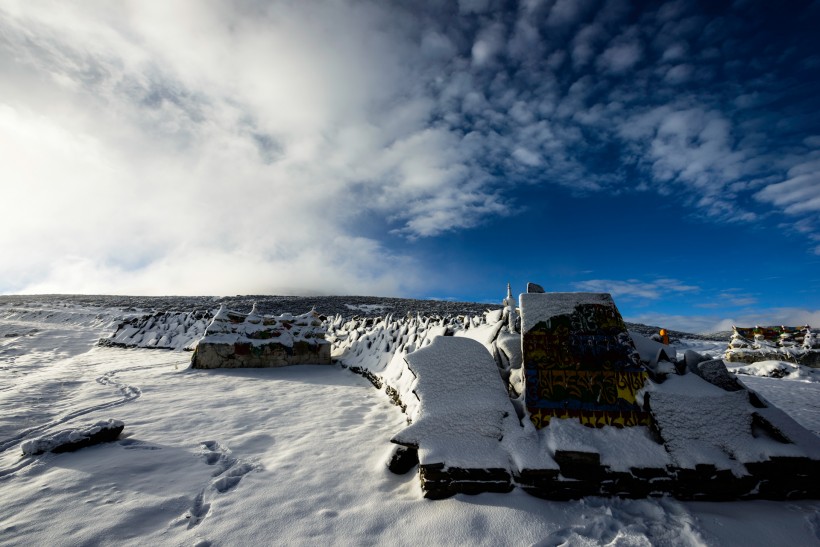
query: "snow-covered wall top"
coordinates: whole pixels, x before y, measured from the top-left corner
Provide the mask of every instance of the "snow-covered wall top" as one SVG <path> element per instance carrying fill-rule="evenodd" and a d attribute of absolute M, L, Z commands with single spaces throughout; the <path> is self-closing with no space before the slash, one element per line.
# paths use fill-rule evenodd
<path fill-rule="evenodd" d="M 441 337 L 435 338 L 431 344 L 407 355 L 405 359 L 416 379 L 411 388 L 420 403 L 411 416 L 413 423 L 394 437 L 393 442 L 418 447 L 420 464 L 441 463 L 469 468 L 494 468 L 507 466 L 508 457 L 499 443 L 511 428 L 519 431 L 520 425 L 495 361 L 482 344 L 466 337 Z"/>
<path fill-rule="evenodd" d="M 325 335 L 326 329 L 315 311 L 295 316 L 289 313 L 276 316 L 263 316 L 258 313 L 256 306 L 247 314 L 230 311 L 223 304 L 206 329 L 200 344 L 247 344 L 258 346 L 275 342 L 287 347 L 293 347 L 294 343 L 302 341 L 314 344 L 326 344 Z"/>

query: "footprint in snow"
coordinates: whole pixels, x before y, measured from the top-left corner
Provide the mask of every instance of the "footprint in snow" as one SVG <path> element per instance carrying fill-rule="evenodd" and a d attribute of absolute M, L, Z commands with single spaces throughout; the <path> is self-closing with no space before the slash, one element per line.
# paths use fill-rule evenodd
<path fill-rule="evenodd" d="M 217 467 L 211 475 L 216 478 L 196 496 L 191 507 L 181 516 L 176 520 L 177 524 L 187 523 L 188 530 L 194 527 L 203 521 L 211 512 L 211 505 L 210 500 L 216 495 L 225 493 L 236 487 L 244 476 L 254 470 L 262 470 L 260 465 L 239 459 L 231 455 L 231 451 L 225 446 L 215 441 L 202 441 L 200 445 L 200 453 L 203 460 L 207 465 Z"/>
<path fill-rule="evenodd" d="M 119 445 L 128 450 L 160 450 L 161 447 L 146 442 L 133 439 L 126 438 L 118 442 Z"/>
<path fill-rule="evenodd" d="M 232 467 L 237 462 L 236 458 L 231 455 L 231 451 L 223 445 L 215 441 L 204 441 L 200 443 L 202 457 L 206 464 L 212 466 L 217 466 L 217 469 L 213 472 L 212 476 L 217 477 Z"/>

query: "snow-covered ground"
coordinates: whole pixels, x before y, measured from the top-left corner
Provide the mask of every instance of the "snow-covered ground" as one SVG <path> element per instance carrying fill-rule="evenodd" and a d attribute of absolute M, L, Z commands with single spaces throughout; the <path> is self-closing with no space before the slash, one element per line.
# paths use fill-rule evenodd
<path fill-rule="evenodd" d="M 405 416 L 363 378 L 337 366 L 301 366 L 273 369 L 189 370 L 190 353 L 95 346 L 96 340 L 116 329 L 119 312 L 80 307 L 33 307 L 0 318 L 0 544 L 7 545 L 258 545 L 263 544 L 450 545 L 820 545 L 820 501 L 683 502 L 668 498 L 637 500 L 593 498 L 569 502 L 543 501 L 516 490 L 509 494 L 460 495 L 441 501 L 423 500 L 416 473 L 394 476 L 384 466 L 391 451 L 390 438 L 406 426 Z M 820 411 L 819 385 L 811 375 L 793 380 L 745 376 L 741 380 L 817 433 Z M 109 419 L 122 420 L 126 426 L 120 440 L 71 453 L 22 456 L 21 442 L 61 430 Z M 726 343 L 684 340 L 678 348 L 720 355 Z"/>

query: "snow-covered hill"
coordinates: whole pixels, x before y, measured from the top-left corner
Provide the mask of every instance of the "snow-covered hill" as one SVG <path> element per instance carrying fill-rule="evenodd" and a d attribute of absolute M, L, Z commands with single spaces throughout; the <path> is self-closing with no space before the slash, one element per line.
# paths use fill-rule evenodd
<path fill-rule="evenodd" d="M 509 494 L 460 495 L 440 501 L 423 500 L 416 474 L 392 475 L 385 468 L 392 449 L 389 439 L 407 426 L 404 412 L 365 379 L 338 366 L 304 366 L 275 369 L 189 370 L 190 352 L 100 347 L 96 340 L 110 335 L 123 320 L 144 314 L 128 299 L 109 307 L 110 300 L 78 299 L 3 297 L 0 316 L 0 544 L 23 545 L 117 544 L 122 545 L 380 544 L 401 545 L 813 545 L 820 539 L 820 502 L 681 502 L 666 498 L 639 500 L 591 498 L 570 502 L 549 502 L 515 491 Z M 795 376 L 792 380 L 745 375 L 741 379 L 815 432 L 819 431 L 820 397 L 814 377 Z M 126 426 L 120 440 L 71 453 L 22 456 L 23 441 L 109 419 L 121 420 Z M 720 343 L 687 338 L 678 348 L 704 351 Z"/>

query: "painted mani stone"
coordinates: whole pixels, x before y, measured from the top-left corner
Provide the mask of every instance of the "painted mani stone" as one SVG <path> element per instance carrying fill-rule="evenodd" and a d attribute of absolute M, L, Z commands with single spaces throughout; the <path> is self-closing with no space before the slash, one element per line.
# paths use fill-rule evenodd
<path fill-rule="evenodd" d="M 525 293 L 520 296 L 522 323 L 522 345 L 526 384 L 526 405 L 536 429 L 547 426 L 552 418 L 576 418 L 585 425 L 595 427 L 610 425 L 621 427 L 650 424 L 650 417 L 636 395 L 642 388 L 647 376 L 621 316 L 610 295 L 594 293 Z"/>

